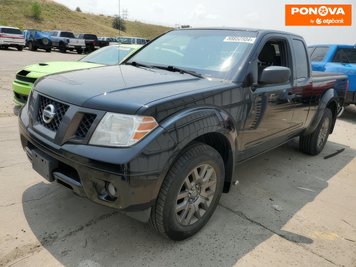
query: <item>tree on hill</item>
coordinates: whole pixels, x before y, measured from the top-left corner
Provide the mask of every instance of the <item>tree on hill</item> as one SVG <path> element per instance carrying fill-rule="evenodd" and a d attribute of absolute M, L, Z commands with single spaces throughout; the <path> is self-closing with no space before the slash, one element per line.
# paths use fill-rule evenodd
<path fill-rule="evenodd" d="M 80 7 L 76 7 L 75 11 L 79 12 L 83 12 L 82 11 Z"/>
<path fill-rule="evenodd" d="M 119 16 L 115 16 L 112 23 L 112 27 L 115 29 L 122 31 L 126 31 L 126 24 L 124 20 Z"/>
<path fill-rule="evenodd" d="M 41 15 L 42 11 L 41 6 L 38 2 L 34 2 L 31 6 L 31 17 L 37 20 L 40 20 L 41 19 Z"/>

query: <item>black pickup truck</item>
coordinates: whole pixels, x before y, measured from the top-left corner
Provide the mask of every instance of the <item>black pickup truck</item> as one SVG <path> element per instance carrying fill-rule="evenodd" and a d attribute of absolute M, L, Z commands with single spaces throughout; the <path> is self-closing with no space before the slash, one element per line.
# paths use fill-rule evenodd
<path fill-rule="evenodd" d="M 96 35 L 92 34 L 84 33 L 82 33 L 78 35 L 79 40 L 80 39 L 84 39 L 86 47 L 84 51 L 89 53 L 98 49 L 109 45 L 109 42 L 107 41 L 102 40 L 98 40 L 98 38 Z"/>
<path fill-rule="evenodd" d="M 182 240 L 198 232 L 207 222 L 214 212 L 222 192 L 228 192 L 231 184 L 235 181 L 239 163 L 283 144 L 299 136 L 301 151 L 311 155 L 318 155 L 325 145 L 329 134 L 333 132 L 337 114 L 347 86 L 347 76 L 335 74 L 322 74 L 311 78 L 311 69 L 305 43 L 302 37 L 289 33 L 266 30 L 226 29 L 184 29 L 171 31 L 159 37 L 132 55 L 121 65 L 95 68 L 50 75 L 37 81 L 26 105 L 22 110 L 19 117 L 21 141 L 34 169 L 48 180 L 61 184 L 97 203 L 118 209 L 141 221 L 149 221 L 156 230 L 174 240 Z"/>

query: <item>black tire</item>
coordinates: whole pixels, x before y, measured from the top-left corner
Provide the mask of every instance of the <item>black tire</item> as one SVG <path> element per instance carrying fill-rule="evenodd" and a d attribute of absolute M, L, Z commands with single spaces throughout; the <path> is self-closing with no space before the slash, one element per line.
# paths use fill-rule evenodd
<path fill-rule="evenodd" d="M 25 47 L 21 46 L 17 46 L 17 50 L 19 51 L 23 51 L 23 48 Z"/>
<path fill-rule="evenodd" d="M 28 46 L 30 51 L 36 51 L 37 49 L 33 44 L 32 42 L 29 42 Z"/>
<path fill-rule="evenodd" d="M 62 53 L 66 53 L 66 48 L 64 44 L 60 44 L 59 47 L 60 52 Z"/>
<path fill-rule="evenodd" d="M 51 48 L 47 48 L 45 51 L 48 53 L 52 52 L 51 51 Z"/>
<path fill-rule="evenodd" d="M 173 240 L 183 240 L 197 233 L 208 221 L 215 210 L 222 193 L 225 173 L 223 160 L 218 152 L 210 146 L 200 143 L 195 143 L 184 151 L 172 166 L 163 182 L 156 202 L 151 212 L 150 223 L 155 230 Z M 200 178 L 195 180 L 194 176 Z"/>
<path fill-rule="evenodd" d="M 76 50 L 78 54 L 82 54 L 83 52 L 83 50 L 81 49 L 76 49 Z"/>
<path fill-rule="evenodd" d="M 333 119 L 333 115 L 330 109 L 326 108 L 324 113 L 318 125 L 314 131 L 308 135 L 304 136 L 300 136 L 299 145 L 299 149 L 304 153 L 311 155 L 316 155 L 320 153 L 323 149 L 327 141 L 330 131 L 332 124 Z"/>

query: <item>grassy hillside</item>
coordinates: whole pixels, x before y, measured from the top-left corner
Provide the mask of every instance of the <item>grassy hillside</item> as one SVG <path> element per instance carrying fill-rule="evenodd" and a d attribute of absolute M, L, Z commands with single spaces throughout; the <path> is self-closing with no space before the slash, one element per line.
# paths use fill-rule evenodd
<path fill-rule="evenodd" d="M 31 17 L 31 5 L 35 0 L 0 0 L 0 25 L 16 26 L 21 29 L 34 28 L 47 31 L 57 29 L 71 31 L 75 33 L 79 33 L 83 32 L 96 34 L 99 36 L 119 36 L 119 31 L 111 27 L 112 23 L 113 17 L 100 15 L 95 15 L 73 11 L 63 5 L 47 0 L 36 0 L 41 5 L 41 20 L 36 20 Z M 138 36 L 151 39 L 160 34 L 168 30 L 170 28 L 162 26 L 147 24 L 135 21 L 126 21 L 126 32 L 121 32 L 121 35 L 126 36 Z"/>

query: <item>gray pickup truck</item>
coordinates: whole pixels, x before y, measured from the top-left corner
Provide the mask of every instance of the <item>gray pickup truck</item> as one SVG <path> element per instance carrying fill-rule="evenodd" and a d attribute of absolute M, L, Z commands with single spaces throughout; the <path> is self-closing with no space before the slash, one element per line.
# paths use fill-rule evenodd
<path fill-rule="evenodd" d="M 52 47 L 60 50 L 60 52 L 64 53 L 68 50 L 72 51 L 76 50 L 77 54 L 82 54 L 86 47 L 86 44 L 84 39 L 82 39 L 76 38 L 72 32 L 60 31 L 52 31 L 51 34 Z"/>
<path fill-rule="evenodd" d="M 302 37 L 289 33 L 267 30 L 213 28 L 208 29 L 184 29 L 171 31 L 154 40 L 133 54 L 121 65 L 94 68 L 46 76 L 37 81 L 26 105 L 21 111 L 19 120 L 21 141 L 34 169 L 49 181 L 58 183 L 97 203 L 118 209 L 142 221 L 149 221 L 156 230 L 174 240 L 182 240 L 198 232 L 208 221 L 215 209 L 223 192 L 228 192 L 239 170 L 239 163 L 283 144 L 294 138 L 299 138 L 301 152 L 316 155 L 321 152 L 334 128 L 337 114 L 345 94 L 348 79 L 344 75 L 320 73 L 313 77 L 305 43 Z"/>

